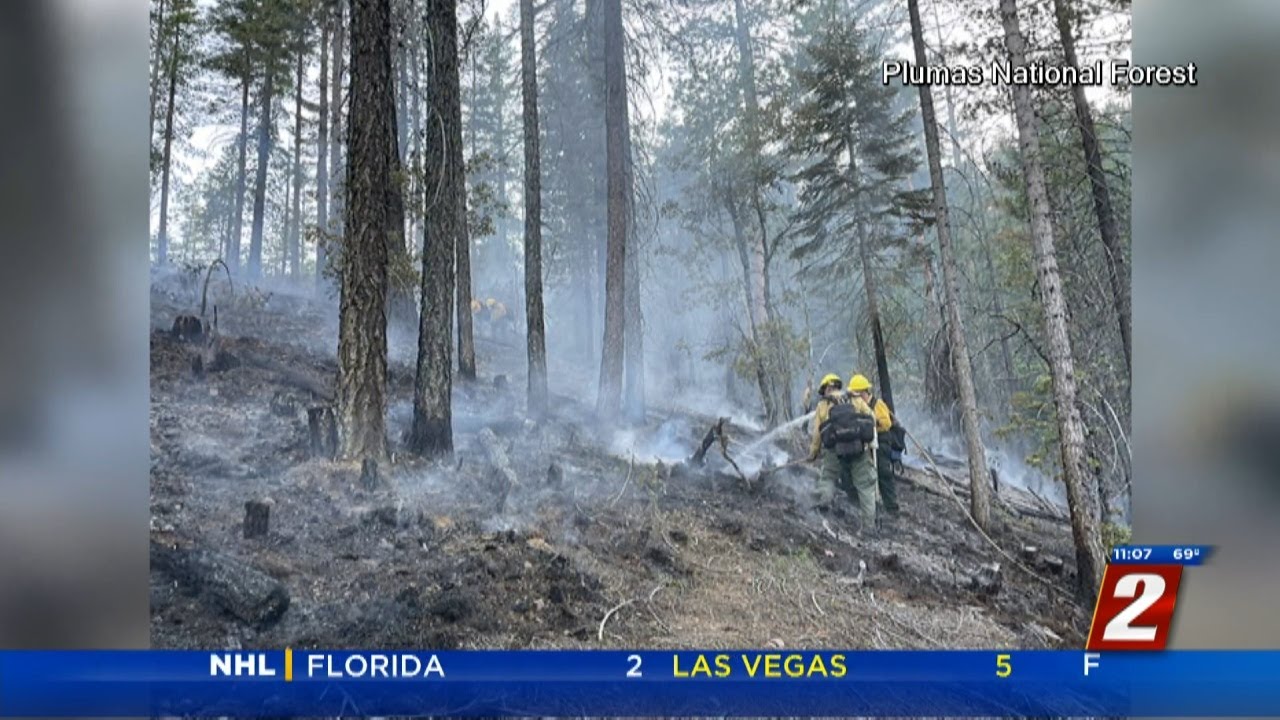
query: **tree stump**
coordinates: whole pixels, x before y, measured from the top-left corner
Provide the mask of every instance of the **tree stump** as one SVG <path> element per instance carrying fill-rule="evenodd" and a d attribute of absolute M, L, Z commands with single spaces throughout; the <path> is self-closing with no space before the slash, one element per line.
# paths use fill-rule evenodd
<path fill-rule="evenodd" d="M 494 388 L 500 391 L 505 391 L 508 387 L 508 380 L 507 376 L 503 374 L 500 374 L 495 376 L 493 380 Z"/>
<path fill-rule="evenodd" d="M 247 540 L 266 536 L 269 531 L 269 525 L 270 505 L 264 501 L 250 500 L 245 503 L 245 517 L 243 531 L 243 535 Z"/>
<path fill-rule="evenodd" d="M 507 498 L 513 486 L 519 485 L 518 477 L 512 468 L 509 457 L 501 442 L 490 428 L 485 428 L 478 434 L 478 440 L 485 450 L 490 471 L 482 475 L 482 489 L 490 495 L 493 512 L 504 512 Z"/>
<path fill-rule="evenodd" d="M 182 342 L 196 343 L 202 341 L 205 336 L 205 330 L 203 322 L 195 316 L 183 314 L 176 317 L 172 327 L 171 333 L 174 338 Z"/>
<path fill-rule="evenodd" d="M 239 559 L 214 551 L 169 545 L 153 540 L 151 544 L 152 567 L 163 572 L 213 606 L 228 613 L 242 621 L 260 629 L 267 627 L 277 622 L 289 607 L 290 599 L 287 589 L 272 577 Z"/>
<path fill-rule="evenodd" d="M 336 419 L 333 409 L 328 406 L 314 406 L 307 409 L 310 444 L 310 453 L 312 458 L 331 460 L 336 456 L 337 448 L 337 430 Z"/>
<path fill-rule="evenodd" d="M 371 491 L 378 489 L 380 485 L 380 480 L 377 460 L 368 457 L 363 459 L 361 467 L 360 484 L 363 489 Z"/>

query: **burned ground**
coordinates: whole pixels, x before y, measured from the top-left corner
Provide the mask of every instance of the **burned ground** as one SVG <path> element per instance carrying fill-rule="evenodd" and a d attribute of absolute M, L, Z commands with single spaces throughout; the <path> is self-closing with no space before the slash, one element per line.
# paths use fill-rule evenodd
<path fill-rule="evenodd" d="M 554 416 L 538 424 L 524 418 L 520 368 L 484 361 L 499 351 L 480 342 L 481 379 L 455 387 L 456 456 L 430 463 L 399 452 L 411 415 L 412 355 L 392 338 L 388 416 L 394 459 L 370 482 L 358 466 L 311 457 L 307 409 L 328 404 L 336 368 L 331 320 L 322 307 L 293 296 L 244 293 L 224 307 L 211 345 L 188 342 L 170 332 L 175 317 L 191 311 L 189 296 L 153 287 L 151 353 L 153 640 L 156 647 L 497 648 L 685 647 L 930 648 L 1079 646 L 1089 618 L 1070 594 L 1073 563 L 1068 525 L 998 505 L 992 539 L 1011 556 L 1000 553 L 970 525 L 951 486 L 913 469 L 899 491 L 905 511 L 892 532 L 877 538 L 853 536 L 854 516 L 844 502 L 823 513 L 813 509 L 813 469 L 797 466 L 742 480 L 714 447 L 702 469 L 667 461 L 632 446 L 658 436 L 692 454 L 714 418 L 655 404 L 645 425 L 618 433 L 590 420 L 590 398 L 556 396 Z M 242 572 L 285 591 L 288 608 L 245 612 L 221 597 Z M 245 538 L 245 502 L 269 506 L 267 534 Z M 729 424 L 730 454 L 755 442 L 760 433 Z M 227 579 L 219 582 L 196 556 L 217 558 Z"/>

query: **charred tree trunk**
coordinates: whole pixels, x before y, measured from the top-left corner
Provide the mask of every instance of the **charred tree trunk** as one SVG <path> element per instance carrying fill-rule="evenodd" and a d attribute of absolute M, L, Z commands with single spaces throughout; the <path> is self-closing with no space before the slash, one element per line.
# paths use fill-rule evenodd
<path fill-rule="evenodd" d="M 931 91 L 929 85 L 920 85 L 919 90 L 929 169 L 933 193 L 935 217 L 943 275 L 944 301 L 951 360 L 959 391 L 963 427 L 967 448 L 971 493 L 971 512 L 976 523 L 984 530 L 990 528 L 990 486 L 976 402 L 971 363 L 961 315 L 956 262 L 952 245 L 949 211 L 941 161 L 941 151 Z M 908 0 L 908 5 L 916 64 L 927 64 L 918 0 Z"/>
<path fill-rule="evenodd" d="M 227 257 L 225 259 L 231 274 L 238 274 L 241 253 L 244 205 L 247 181 L 247 152 L 250 79 L 246 76 L 241 80 L 241 101 L 240 124 L 237 152 L 237 173 L 234 203 L 234 214 Z"/>
<path fill-rule="evenodd" d="M 417 320 L 417 309 L 414 304 L 412 284 L 404 271 L 409 267 L 410 261 L 405 235 L 406 204 L 404 199 L 405 181 L 397 131 L 390 134 L 387 152 L 391 171 L 391 181 L 386 190 L 386 199 L 389 217 L 389 231 L 387 239 L 389 271 L 388 280 L 388 321 L 399 327 L 412 328 Z M 391 107 L 394 128 L 398 124 L 398 110 L 394 99 Z M 393 94 L 396 86 L 393 79 Z"/>
<path fill-rule="evenodd" d="M 864 225 L 860 221 L 859 240 L 859 252 L 868 304 L 868 313 L 872 332 L 877 375 L 877 388 L 879 396 L 892 408 L 896 408 L 894 403 L 886 347 L 884 339 L 879 307 L 877 283 L 872 265 L 869 241 Z"/>
<path fill-rule="evenodd" d="M 317 149 L 316 153 L 317 163 L 316 202 L 317 200 L 316 245 L 316 283 L 318 289 L 326 284 L 325 275 L 328 265 L 326 248 L 328 224 L 329 179 L 328 175 L 329 111 L 328 86 L 329 82 L 329 50 L 331 17 L 321 21 L 319 93 L 318 128 Z"/>
<path fill-rule="evenodd" d="M 295 94 L 295 113 L 292 188 L 292 221 L 289 233 L 287 253 L 288 257 L 288 272 L 291 277 L 297 278 L 300 273 L 301 235 L 302 137 L 303 115 L 302 107 L 303 101 L 302 86 L 303 88 L 305 52 L 298 50 L 296 61 Z"/>
<path fill-rule="evenodd" d="M 1110 190 L 1102 164 L 1102 156 L 1091 109 L 1086 98 L 1083 85 L 1075 85 L 1072 89 L 1073 100 L 1100 233 L 1106 252 L 1109 282 L 1111 286 L 1127 368 L 1132 371 L 1131 314 L 1128 267 L 1115 217 Z M 1078 59 L 1066 0 L 1054 0 L 1056 20 L 1067 64 L 1072 67 L 1078 66 Z"/>
<path fill-rule="evenodd" d="M 421 220 L 421 207 L 422 147 L 423 139 L 421 111 L 422 109 L 420 59 L 417 39 L 410 45 L 410 54 L 412 65 L 411 77 L 412 81 L 411 109 L 412 123 L 412 144 L 410 174 L 411 180 L 409 193 L 413 203 L 409 212 L 409 229 L 411 243 L 410 247 L 411 253 L 420 250 L 421 234 L 419 224 Z"/>
<path fill-rule="evenodd" d="M 528 378 L 527 397 L 528 413 L 536 418 L 546 413 L 547 385 L 545 337 L 543 310 L 541 254 L 541 188 L 537 93 L 536 56 L 533 0 L 520 0 L 521 71 L 524 162 L 524 259 Z"/>
<path fill-rule="evenodd" d="M 627 91 L 621 10 L 621 0 L 604 0 L 603 6 L 606 146 L 607 205 L 607 232 L 605 316 L 597 412 L 602 421 L 610 421 L 619 411 L 624 357 L 625 263 L 630 199 L 627 194 L 626 180 L 627 124 Z"/>
<path fill-rule="evenodd" d="M 265 216 L 265 199 L 272 138 L 272 107 L 274 100 L 275 89 L 273 60 L 268 59 L 263 70 L 263 87 L 257 145 L 257 161 L 248 268 L 248 273 L 251 278 L 260 278 L 262 271 L 262 257 Z"/>
<path fill-rule="evenodd" d="M 343 206 L 346 178 L 346 169 L 342 164 L 343 137 L 342 82 L 346 57 L 345 50 L 344 12 L 345 0 L 339 0 L 334 3 L 333 28 L 333 54 L 329 109 L 331 113 L 329 160 L 330 183 L 329 236 L 338 240 L 343 237 L 344 219 L 345 211 Z"/>
<path fill-rule="evenodd" d="M 425 211 L 419 340 L 413 422 L 409 443 L 413 451 L 425 456 L 441 456 L 453 451 L 451 409 L 452 379 L 452 339 L 451 324 L 454 294 L 454 273 L 456 226 L 455 174 L 445 141 L 425 142 Z M 428 59 L 427 95 L 430 111 L 429 133 L 436 138 L 453 138 L 452 124 L 457 119 L 449 110 L 458 100 L 449 96 L 452 86 L 448 79 L 457 75 L 457 39 L 456 0 L 428 0 L 426 11 L 429 37 L 433 38 Z"/>
<path fill-rule="evenodd" d="M 178 65 L 181 28 L 175 28 L 173 44 L 170 57 L 163 155 L 160 212 L 157 245 L 157 264 L 162 265 L 168 263 L 168 213 L 171 173 L 171 153 L 174 130 L 175 99 L 178 80 Z"/>
<path fill-rule="evenodd" d="M 387 189 L 392 181 L 390 155 L 394 137 L 394 103 L 390 62 L 390 0 L 353 0 L 351 44 L 351 119 L 347 143 L 352 169 L 346 184 L 349 221 L 344 247 L 339 315 L 339 348 L 338 415 L 340 455 L 349 460 L 383 459 L 388 455 L 385 431 L 387 254 L 388 236 L 393 230 L 388 210 Z"/>
<path fill-rule="evenodd" d="M 643 327 L 641 298 L 639 245 L 636 230 L 634 171 L 634 157 L 630 133 L 629 113 L 623 118 L 626 122 L 625 135 L 626 142 L 625 165 L 625 190 L 628 200 L 628 234 L 631 246 L 626 254 L 625 265 L 625 312 L 624 317 L 625 361 L 624 410 L 628 418 L 635 422 L 643 422 L 646 410 L 645 405 Z"/>
<path fill-rule="evenodd" d="M 1036 256 L 1039 296 L 1044 309 L 1045 328 L 1061 447 L 1061 458 L 1076 552 L 1080 597 L 1096 597 L 1105 565 L 1104 552 L 1097 523 L 1096 496 L 1089 488 L 1090 477 L 1086 463 L 1083 422 L 1079 412 L 1074 364 L 1067 320 L 1067 309 L 1056 259 L 1055 240 L 1030 89 L 1015 84 L 1012 89 L 1021 156 L 1031 213 L 1031 233 Z M 1026 65 L 1026 45 L 1020 30 L 1015 0 L 1000 0 L 1000 12 L 1009 59 L 1014 67 Z"/>
<path fill-rule="evenodd" d="M 871 241 L 866 224 L 867 209 L 859 193 L 856 227 L 859 256 L 867 299 L 867 308 L 873 339 L 873 347 L 876 364 L 877 388 L 880 397 L 888 404 L 891 409 L 895 409 L 880 312 L 877 278 L 872 263 Z M 848 171 L 850 179 L 855 188 L 860 186 L 856 154 L 857 148 L 851 133 L 846 131 L 845 140 L 850 159 Z"/>
<path fill-rule="evenodd" d="M 450 156 L 450 168 L 453 175 L 450 181 L 454 188 L 454 212 L 456 216 L 455 253 L 456 272 L 455 291 L 459 375 L 467 381 L 476 377 L 476 364 L 471 307 L 472 294 L 471 249 L 467 216 L 466 170 L 462 147 L 463 140 L 462 131 L 460 69 L 455 61 L 452 74 L 444 80 L 450 85 L 451 104 L 445 109 L 452 115 L 448 145 Z"/>

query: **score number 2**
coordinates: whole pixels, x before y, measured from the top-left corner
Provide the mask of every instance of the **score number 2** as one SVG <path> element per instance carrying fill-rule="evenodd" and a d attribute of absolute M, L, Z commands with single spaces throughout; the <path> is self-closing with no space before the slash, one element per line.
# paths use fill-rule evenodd
<path fill-rule="evenodd" d="M 631 654 L 626 660 L 632 664 L 626 674 L 626 678 L 638 678 L 642 677 L 641 667 L 642 663 L 642 657 L 636 654 Z"/>

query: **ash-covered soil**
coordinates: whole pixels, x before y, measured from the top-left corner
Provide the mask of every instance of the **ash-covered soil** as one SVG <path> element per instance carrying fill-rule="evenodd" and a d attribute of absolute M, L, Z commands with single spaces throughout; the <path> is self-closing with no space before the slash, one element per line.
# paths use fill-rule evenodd
<path fill-rule="evenodd" d="M 411 418 L 413 337 L 392 332 L 388 420 L 394 461 L 368 486 L 359 466 L 311 458 L 307 409 L 328 403 L 336 370 L 333 311 L 302 297 L 241 290 L 220 299 L 218 335 L 212 344 L 183 342 L 168 332 L 176 315 L 199 311 L 199 297 L 172 277 L 153 284 L 151 350 L 152 626 L 154 646 L 170 648 L 258 647 L 391 648 L 996 648 L 1080 646 L 1089 616 L 1070 596 L 1073 563 L 1068 525 L 995 508 L 994 540 L 1014 557 L 1027 545 L 1038 548 L 1025 573 L 973 529 L 950 491 L 913 470 L 899 488 L 905 514 L 881 537 L 854 537 L 854 514 L 841 494 L 831 510 L 814 509 L 815 472 L 800 466 L 758 476 L 761 447 L 778 456 L 795 438 L 756 444 L 761 433 L 731 424 L 729 450 L 752 483 L 744 483 L 713 446 L 704 468 L 681 467 L 670 454 L 692 455 L 715 418 L 663 406 L 659 397 L 645 424 L 605 429 L 591 417 L 591 397 L 555 396 L 553 417 L 539 425 L 524 416 L 523 348 L 481 338 L 479 380 L 455 384 L 455 457 L 431 463 L 406 454 L 400 439 Z M 224 599 L 239 573 L 265 581 L 287 594 L 287 609 L 249 618 Z M 245 502 L 269 505 L 269 533 L 245 539 Z M 225 560 L 230 579 L 201 565 L 157 561 L 175 554 Z"/>

